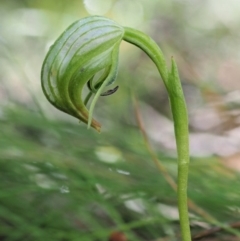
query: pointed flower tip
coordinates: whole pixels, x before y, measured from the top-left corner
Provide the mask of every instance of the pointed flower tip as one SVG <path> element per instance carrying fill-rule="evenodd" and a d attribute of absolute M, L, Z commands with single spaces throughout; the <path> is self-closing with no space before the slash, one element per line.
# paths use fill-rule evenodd
<path fill-rule="evenodd" d="M 98 122 L 94 121 L 91 121 L 93 122 L 88 124 L 88 128 L 89 130 L 91 126 L 92 127 L 99 133 L 101 132 L 101 126 Z"/>
<path fill-rule="evenodd" d="M 91 126 L 100 134 L 101 132 L 101 126 Z M 89 125 L 87 128 L 88 129 L 90 129 Z"/>
<path fill-rule="evenodd" d="M 91 122 L 90 121 L 86 122 L 87 126 L 87 129 L 90 129 L 91 127 L 97 131 L 99 134 L 101 131 L 101 124 L 95 120 L 93 118 Z M 82 123 L 82 120 L 80 120 L 79 123 Z"/>

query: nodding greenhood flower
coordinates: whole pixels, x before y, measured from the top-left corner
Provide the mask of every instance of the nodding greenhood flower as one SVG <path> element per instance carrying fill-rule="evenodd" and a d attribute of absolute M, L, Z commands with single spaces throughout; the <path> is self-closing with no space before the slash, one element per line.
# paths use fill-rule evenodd
<path fill-rule="evenodd" d="M 82 99 L 82 92 L 83 88 L 88 81 L 92 82 L 95 75 L 100 71 L 104 69 L 105 71 L 98 82 L 99 89 L 103 89 L 104 85 L 112 83 L 115 79 L 117 74 L 119 45 L 122 39 L 124 33 L 124 29 L 113 21 L 102 17 L 95 16 L 82 19 L 77 21 L 67 28 L 51 47 L 47 55 L 43 64 L 41 77 L 43 90 L 46 97 L 54 106 L 88 124 L 89 117 L 89 113 Z M 96 121 L 92 119 L 91 126 L 100 131 L 100 124 Z M 94 89 L 91 90 L 93 93 Z"/>
<path fill-rule="evenodd" d="M 97 121 L 92 118 L 93 109 L 99 96 L 110 95 L 116 91 L 118 87 L 103 93 L 104 88 L 114 82 L 116 78 L 118 70 L 118 64 L 119 46 L 122 40 L 129 42 L 139 47 L 148 54 L 149 57 L 153 60 L 157 67 L 167 88 L 168 88 L 168 72 L 162 52 L 154 41 L 142 32 L 129 28 L 123 27 L 111 20 L 100 16 L 91 16 L 77 21 L 68 27 L 50 48 L 43 63 L 41 75 L 41 79 L 43 91 L 48 100 L 57 108 L 77 118 L 81 121 L 86 123 L 99 131 L 101 126 Z M 82 95 L 83 89 L 86 84 L 90 90 L 84 102 Z M 87 109 L 86 105 L 92 94 L 95 94 L 89 109 Z"/>

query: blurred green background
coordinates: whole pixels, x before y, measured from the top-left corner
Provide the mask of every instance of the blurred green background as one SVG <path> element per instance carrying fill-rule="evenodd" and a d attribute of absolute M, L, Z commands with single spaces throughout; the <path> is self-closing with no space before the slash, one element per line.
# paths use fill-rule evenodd
<path fill-rule="evenodd" d="M 240 107 L 240 67 L 240 17 L 239 12 L 240 4 L 238 0 L 221 1 L 217 0 L 117 0 L 74 0 L 70 1 L 58 0 L 9 0 L 0 2 L 0 216 L 0 240 L 49 241 L 101 241 L 108 240 L 112 232 L 119 231 L 123 232 L 129 241 L 170 241 L 179 240 L 180 235 L 175 191 L 171 188 L 165 175 L 158 170 L 148 149 L 149 143 L 170 178 L 176 181 L 177 171 L 177 163 L 172 121 L 166 92 L 155 67 L 143 52 L 125 42 L 121 44 L 119 73 L 116 83 L 120 87 L 116 94 L 106 97 L 102 97 L 95 108 L 94 116 L 103 126 L 101 135 L 92 130 L 87 130 L 85 125 L 79 124 L 77 120 L 57 110 L 47 101 L 42 92 L 40 82 L 41 65 L 49 47 L 62 31 L 75 20 L 94 14 L 108 16 L 123 25 L 133 27 L 146 32 L 159 44 L 169 63 L 172 55 L 177 60 L 189 111 L 191 150 L 191 157 L 189 188 L 191 226 L 193 235 L 211 227 L 226 225 L 225 230 L 203 240 L 240 240 L 240 232 L 228 226 L 240 220 Z M 144 141 L 135 116 L 136 109 L 132 100 L 133 94 L 139 102 L 139 109 L 149 141 L 148 145 Z"/>

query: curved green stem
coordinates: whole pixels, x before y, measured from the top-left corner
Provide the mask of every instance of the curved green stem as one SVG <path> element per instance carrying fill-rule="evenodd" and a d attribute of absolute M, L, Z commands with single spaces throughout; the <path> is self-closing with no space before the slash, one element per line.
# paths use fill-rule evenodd
<path fill-rule="evenodd" d="M 134 29 L 126 27 L 124 27 L 124 34 L 123 39 L 128 42 L 133 44 L 140 48 L 150 57 L 157 67 L 160 74 L 167 89 L 168 89 L 168 72 L 166 62 L 163 54 L 161 50 L 154 40 L 144 33 Z"/>
<path fill-rule="evenodd" d="M 176 142 L 178 158 L 178 186 L 177 190 L 178 196 L 178 204 L 180 223 L 182 238 L 183 241 L 191 241 L 191 235 L 189 221 L 187 199 L 188 172 L 189 166 L 189 142 L 188 121 L 188 117 L 186 105 L 184 95 L 182 90 L 181 81 L 180 81 L 176 64 L 172 58 L 172 66 L 171 71 L 168 71 L 165 59 L 162 52 L 156 43 L 148 36 L 141 32 L 134 29 L 128 28 L 124 28 L 125 32 L 123 38 L 124 40 L 133 44 L 137 46 L 143 50 L 152 60 L 155 64 L 162 78 L 168 92 L 172 115 L 173 117 Z"/>

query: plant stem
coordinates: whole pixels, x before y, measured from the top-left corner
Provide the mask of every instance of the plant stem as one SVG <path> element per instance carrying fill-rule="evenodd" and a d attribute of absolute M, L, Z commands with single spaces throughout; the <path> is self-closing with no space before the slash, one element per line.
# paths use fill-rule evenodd
<path fill-rule="evenodd" d="M 161 50 L 154 40 L 144 33 L 134 29 L 126 27 L 124 27 L 124 34 L 123 39 L 128 42 L 135 45 L 136 46 L 143 50 L 152 60 L 155 64 L 160 74 L 167 89 L 168 89 L 167 83 L 168 81 L 168 70 L 167 68 L 165 59 L 163 54 Z"/>
<path fill-rule="evenodd" d="M 133 44 L 142 49 L 152 60 L 155 64 L 162 78 L 166 88 L 168 92 L 172 114 L 174 123 L 174 127 L 177 150 L 178 158 L 178 185 L 177 189 L 178 201 L 178 205 L 180 224 L 181 232 L 183 241 L 191 241 L 191 236 L 188 213 L 188 205 L 187 190 L 188 178 L 189 156 L 189 142 L 188 121 L 188 117 L 186 105 L 184 95 L 182 89 L 181 82 L 178 73 L 176 64 L 172 58 L 172 67 L 170 73 L 167 68 L 165 59 L 162 52 L 159 47 L 150 37 L 139 31 L 129 28 L 124 28 L 125 32 L 123 38 L 124 40 Z"/>
<path fill-rule="evenodd" d="M 178 204 L 180 223 L 183 241 L 191 241 L 191 237 L 189 221 L 188 212 L 188 201 L 187 192 L 188 180 L 189 158 L 189 142 L 188 119 L 188 115 L 184 96 L 175 61 L 172 58 L 172 68 L 169 74 L 169 80 L 168 84 L 169 88 L 169 94 L 171 107 L 174 123 L 175 136 L 177 149 L 178 159 L 178 186 L 177 190 L 178 198 Z"/>

